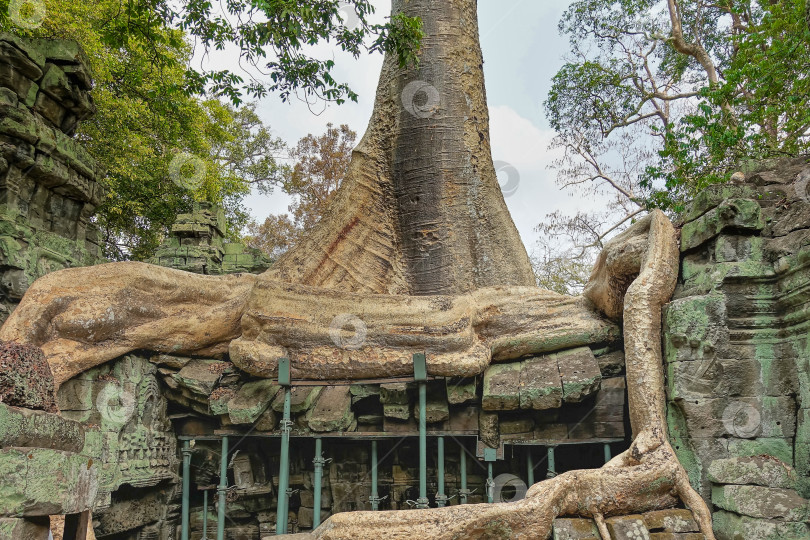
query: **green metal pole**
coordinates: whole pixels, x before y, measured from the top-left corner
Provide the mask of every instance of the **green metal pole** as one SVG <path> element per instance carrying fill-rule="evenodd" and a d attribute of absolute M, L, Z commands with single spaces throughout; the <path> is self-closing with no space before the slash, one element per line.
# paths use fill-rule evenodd
<path fill-rule="evenodd" d="M 459 492 L 460 504 L 466 504 L 468 496 L 470 492 L 467 488 L 467 471 L 466 452 L 464 446 L 460 444 L 460 466 L 461 486 Z"/>
<path fill-rule="evenodd" d="M 438 462 L 437 466 L 438 480 L 438 488 L 436 496 L 436 502 L 438 507 L 444 507 L 446 504 L 448 499 L 445 493 L 445 489 L 444 450 L 444 436 L 438 436 Z"/>
<path fill-rule="evenodd" d="M 534 466 L 531 446 L 526 446 L 527 470 L 527 481 L 529 488 L 535 483 L 534 476 Z"/>
<path fill-rule="evenodd" d="M 487 490 L 487 497 L 488 503 L 494 503 L 494 489 L 493 468 L 492 461 L 487 463 L 488 472 L 488 476 L 486 484 Z"/>
<path fill-rule="evenodd" d="M 610 444 L 608 443 L 604 443 L 604 457 L 605 463 L 609 462 L 612 458 Z"/>
<path fill-rule="evenodd" d="M 318 436 L 315 440 L 315 457 L 313 461 L 314 467 L 314 496 L 313 529 L 317 528 L 320 524 L 321 520 L 321 500 L 323 469 L 325 462 L 322 455 L 322 439 Z"/>
<path fill-rule="evenodd" d="M 208 488 L 203 491 L 204 504 L 203 517 L 203 527 L 202 540 L 208 540 L 207 536 L 208 518 Z"/>
<path fill-rule="evenodd" d="M 555 463 L 555 447 L 549 446 L 547 450 L 547 457 L 548 467 L 547 478 L 552 478 L 556 476 Z"/>
<path fill-rule="evenodd" d="M 289 475 L 289 450 L 291 423 L 290 417 L 291 411 L 291 391 L 289 373 L 289 360 L 283 357 L 279 362 L 279 384 L 284 386 L 284 394 L 283 417 L 281 421 L 281 432 L 282 430 L 278 497 L 276 531 L 277 535 L 288 533 Z"/>
<path fill-rule="evenodd" d="M 418 381 L 419 405 L 419 452 L 420 456 L 419 487 L 419 497 L 415 508 L 422 509 L 428 508 L 429 504 L 427 497 L 427 476 L 426 409 L 426 381 L 427 377 L 426 368 L 426 358 L 424 354 L 417 353 L 413 355 L 415 380 Z"/>
<path fill-rule="evenodd" d="M 184 440 L 182 450 L 182 492 L 181 515 L 181 540 L 189 540 L 189 535 L 190 491 L 190 471 L 191 455 L 190 440 Z"/>
<path fill-rule="evenodd" d="M 371 469 L 372 477 L 371 494 L 369 498 L 372 511 L 376 511 L 379 510 L 379 503 L 380 501 L 378 491 L 378 454 L 377 441 L 372 439 L 371 444 Z"/>
<path fill-rule="evenodd" d="M 228 453 L 228 437 L 223 435 L 222 441 L 220 476 L 220 483 L 217 489 L 219 498 L 218 509 L 217 536 L 217 540 L 224 540 L 225 526 L 225 511 L 226 503 L 227 481 L 227 473 L 228 463 L 227 459 Z"/>

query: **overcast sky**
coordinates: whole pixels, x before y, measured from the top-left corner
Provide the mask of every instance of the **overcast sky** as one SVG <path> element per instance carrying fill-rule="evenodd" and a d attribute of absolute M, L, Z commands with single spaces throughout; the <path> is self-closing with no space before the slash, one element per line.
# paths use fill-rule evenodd
<path fill-rule="evenodd" d="M 521 175 L 517 192 L 505 199 L 526 247 L 530 252 L 537 237 L 534 228 L 547 213 L 557 210 L 572 212 L 577 207 L 594 206 L 597 201 L 586 201 L 560 190 L 554 180 L 554 172 L 547 168 L 552 158 L 547 148 L 553 135 L 545 118 L 542 106 L 553 76 L 562 64 L 562 58 L 567 50 L 567 39 L 558 35 L 557 23 L 569 1 L 533 0 L 479 0 L 479 21 L 487 95 L 491 120 L 491 143 L 494 160 L 511 163 Z M 274 133 L 292 145 L 308 133 L 322 134 L 328 122 L 338 125 L 345 123 L 358 133 L 358 141 L 365 129 L 371 114 L 377 80 L 382 63 L 382 55 L 367 55 L 357 60 L 336 53 L 336 79 L 347 81 L 360 96 L 358 102 L 324 107 L 320 105 L 315 115 L 300 101 L 285 103 L 272 94 L 258 103 L 258 112 Z M 286 212 L 289 199 L 277 190 L 270 196 L 251 195 L 246 202 L 254 217 L 261 222 L 269 214 Z M 390 0 L 373 0 L 377 12 L 374 17 L 380 21 L 390 13 Z"/>

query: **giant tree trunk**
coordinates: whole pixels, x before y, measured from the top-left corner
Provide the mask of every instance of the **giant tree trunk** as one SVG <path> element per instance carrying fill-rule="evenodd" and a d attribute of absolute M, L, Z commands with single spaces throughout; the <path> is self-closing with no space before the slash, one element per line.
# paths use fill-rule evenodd
<path fill-rule="evenodd" d="M 354 151 L 348 175 L 324 218 L 306 239 L 279 260 L 267 274 L 290 282 L 355 291 L 417 295 L 456 294 L 494 285 L 535 285 L 528 256 L 506 207 L 493 167 L 489 141 L 489 119 L 483 77 L 483 61 L 478 38 L 476 0 L 393 0 L 393 11 L 422 17 L 425 32 L 418 68 L 399 68 L 395 55 L 386 56 L 380 77 L 373 114 L 364 137 Z"/>

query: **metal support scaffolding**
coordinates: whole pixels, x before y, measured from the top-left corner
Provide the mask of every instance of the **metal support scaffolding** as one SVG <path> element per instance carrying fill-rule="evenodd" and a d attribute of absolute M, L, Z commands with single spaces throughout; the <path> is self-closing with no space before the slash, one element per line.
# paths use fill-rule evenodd
<path fill-rule="evenodd" d="M 278 369 L 278 382 L 284 389 L 284 395 L 283 416 L 281 422 L 281 448 L 276 526 L 276 535 L 288 533 L 289 501 L 289 450 L 291 423 L 290 417 L 291 411 L 290 365 L 288 358 L 280 358 Z"/>
<path fill-rule="evenodd" d="M 612 458 L 610 443 L 604 443 L 604 457 L 605 463 L 609 462 Z"/>
<path fill-rule="evenodd" d="M 190 474 L 191 452 L 190 441 L 187 440 L 183 442 L 182 453 L 182 481 L 181 526 L 181 540 L 189 540 L 190 533 L 189 528 L 190 498 Z"/>
<path fill-rule="evenodd" d="M 448 498 L 445 493 L 445 474 L 444 437 L 440 435 L 437 440 L 438 447 L 437 472 L 438 480 L 437 478 L 438 487 L 435 499 L 438 507 L 444 507 L 448 500 Z"/>
<path fill-rule="evenodd" d="M 217 489 L 219 499 L 218 504 L 217 536 L 216 540 L 224 540 L 225 526 L 225 514 L 227 490 L 228 448 L 228 437 L 223 435 L 222 440 L 220 471 L 220 483 Z"/>
<path fill-rule="evenodd" d="M 322 439 L 318 436 L 315 440 L 315 456 L 313 460 L 314 468 L 314 490 L 313 529 L 317 528 L 320 524 L 321 520 L 321 503 L 322 487 L 323 469 L 325 461 L 322 455 Z"/>
<path fill-rule="evenodd" d="M 426 365 L 426 358 L 424 353 L 417 353 L 413 355 L 414 371 L 414 377 L 418 384 L 419 400 L 419 449 L 420 459 L 419 482 L 419 497 L 417 500 L 416 508 L 422 509 L 428 508 L 429 502 L 427 498 L 427 445 L 426 440 L 427 436 L 426 415 L 426 382 L 427 378 Z"/>
<path fill-rule="evenodd" d="M 526 449 L 527 471 L 527 483 L 530 488 L 535 482 L 534 477 L 534 465 L 531 446 L 527 446 Z"/>
<path fill-rule="evenodd" d="M 550 445 L 547 449 L 547 461 L 548 467 L 547 478 L 552 478 L 557 476 L 555 465 L 555 447 Z"/>
<path fill-rule="evenodd" d="M 202 540 L 208 540 L 207 534 L 208 524 L 209 507 L 208 502 L 208 489 L 206 488 L 203 492 L 203 525 Z"/>
<path fill-rule="evenodd" d="M 493 477 L 493 464 L 497 459 L 498 450 L 496 449 L 486 447 L 483 451 L 484 460 L 487 464 L 487 470 L 488 474 L 486 482 L 486 488 L 487 500 L 490 504 L 494 502 L 494 487 L 495 485 Z"/>
<path fill-rule="evenodd" d="M 460 481 L 459 500 L 460 504 L 467 504 L 467 501 L 470 491 L 467 487 L 467 458 L 465 449 L 462 443 L 460 446 Z"/>
<path fill-rule="evenodd" d="M 377 441 L 372 439 L 371 444 L 371 494 L 369 498 L 372 511 L 376 511 L 379 510 L 379 505 L 380 499 L 378 491 L 378 454 Z"/>

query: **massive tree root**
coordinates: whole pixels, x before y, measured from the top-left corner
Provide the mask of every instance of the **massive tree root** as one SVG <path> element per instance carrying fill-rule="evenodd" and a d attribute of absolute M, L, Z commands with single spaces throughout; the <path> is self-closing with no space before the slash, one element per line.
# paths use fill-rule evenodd
<path fill-rule="evenodd" d="M 661 309 L 674 290 L 678 265 L 678 247 L 672 225 L 661 212 L 655 211 L 609 243 L 598 261 L 585 294 L 603 310 L 614 315 L 618 306 L 623 304 L 626 370 L 630 417 L 634 439 L 629 449 L 614 458 L 601 469 L 572 471 L 531 486 L 524 500 L 513 503 L 448 507 L 439 509 L 408 511 L 344 513 L 331 516 L 313 535 L 323 540 L 389 538 L 422 538 L 449 539 L 474 538 L 546 538 L 550 533 L 553 519 L 563 514 L 594 517 L 604 539 L 610 540 L 603 519 L 608 516 L 628 514 L 675 506 L 680 498 L 691 510 L 708 540 L 714 540 L 709 509 L 691 485 L 666 437 L 664 384 L 661 351 Z"/>

